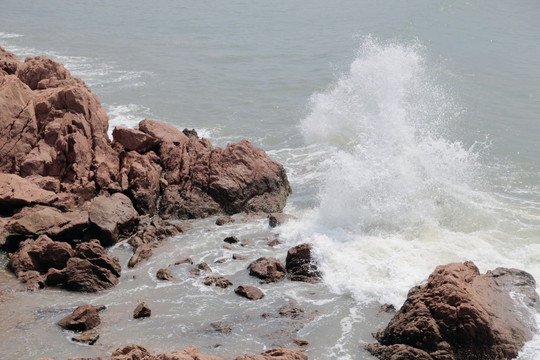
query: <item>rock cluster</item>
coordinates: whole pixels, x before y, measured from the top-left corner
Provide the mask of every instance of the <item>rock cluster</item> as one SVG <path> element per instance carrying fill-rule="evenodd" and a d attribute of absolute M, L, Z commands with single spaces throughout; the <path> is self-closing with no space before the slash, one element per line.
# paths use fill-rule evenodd
<path fill-rule="evenodd" d="M 532 338 L 535 327 L 533 314 L 538 306 L 538 296 L 535 290 L 535 282 L 531 275 L 520 270 L 499 268 L 482 275 L 472 262 L 455 263 L 437 267 L 428 279 L 427 284 L 411 289 L 405 302 L 386 328 L 379 330 L 375 336 L 379 343 L 366 346 L 367 350 L 380 359 L 471 360 L 484 359 L 499 360 L 515 358 L 524 343 Z"/>
<path fill-rule="evenodd" d="M 46 236 L 55 242 L 62 241 L 73 244 L 97 238 L 103 246 L 109 246 L 137 232 L 131 242 L 135 253 L 128 265 L 132 267 L 149 256 L 161 238 L 175 235 L 185 230 L 177 224 L 162 221 L 156 215 L 169 219 L 203 218 L 212 215 L 230 215 L 240 212 L 280 212 L 291 191 L 284 168 L 246 140 L 220 148 L 213 148 L 206 139 L 199 139 L 194 130 L 181 131 L 170 125 L 147 119 L 140 122 L 138 130 L 118 127 L 113 132 L 113 142 L 108 137 L 108 118 L 98 98 L 80 79 L 74 78 L 64 66 L 45 56 L 28 57 L 23 64 L 11 53 L 0 47 L 0 247 L 14 252 L 23 240 Z M 118 271 L 113 270 L 113 277 L 101 272 L 103 267 L 96 265 L 97 260 L 72 255 L 69 264 L 48 265 L 43 252 L 37 255 L 33 252 L 40 276 L 51 268 L 61 272 L 38 281 L 39 285 L 53 283 L 88 292 L 89 285 L 76 285 L 69 276 L 80 277 L 76 274 L 84 269 L 114 285 Z M 138 226 L 142 216 L 147 215 L 154 220 Z M 18 277 L 29 280 L 38 277 L 27 273 Z M 107 288 L 104 282 L 94 289 Z M 224 217 L 223 223 L 231 222 L 232 218 Z"/>

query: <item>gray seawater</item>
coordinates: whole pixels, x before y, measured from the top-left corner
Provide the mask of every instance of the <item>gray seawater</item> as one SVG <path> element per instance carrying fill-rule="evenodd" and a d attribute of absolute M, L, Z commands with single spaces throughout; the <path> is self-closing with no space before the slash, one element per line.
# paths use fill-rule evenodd
<path fill-rule="evenodd" d="M 7 1 L 0 12 L 0 44 L 20 57 L 45 54 L 65 64 L 72 74 L 82 78 L 100 98 L 110 117 L 110 125 L 136 126 L 144 117 L 164 121 L 179 127 L 195 128 L 217 147 L 246 138 L 285 165 L 293 188 L 286 210 L 299 220 L 272 231 L 263 220 L 245 223 L 241 221 L 218 229 L 211 219 L 193 222 L 193 231 L 163 243 L 149 262 L 133 270 L 124 270 L 118 288 L 96 295 L 47 290 L 34 293 L 15 292 L 0 307 L 0 357 L 30 359 L 46 356 L 60 359 L 79 356 L 104 356 L 127 343 L 140 343 L 157 352 L 172 351 L 193 344 L 205 352 L 229 358 L 242 353 L 256 353 L 277 345 L 289 345 L 291 334 L 310 340 L 309 359 L 372 359 L 361 347 L 373 341 L 370 334 L 388 321 L 388 315 L 376 316 L 381 303 L 402 304 L 410 287 L 425 280 L 437 265 L 473 259 L 482 272 L 500 266 L 520 268 L 540 277 L 540 2 L 523 0 L 518 2 L 488 1 L 234 1 Z M 215 272 L 229 277 L 233 283 L 259 285 L 244 270 L 249 261 L 263 255 L 283 259 L 289 246 L 308 241 L 315 244 L 325 281 L 317 285 L 284 282 L 261 286 L 267 297 L 258 302 L 241 301 L 232 291 L 204 287 L 184 264 L 171 269 L 180 282 L 166 283 L 155 281 L 156 270 L 187 256 L 210 263 Z M 72 308 L 86 302 L 109 305 L 102 315 L 101 338 L 95 346 L 78 345 L 70 340 L 72 335 L 53 325 Z M 303 323 L 259 316 L 264 312 L 275 312 L 292 297 L 309 313 L 317 311 L 316 321 Z M 150 304 L 154 316 L 139 322 L 130 317 L 140 299 Z M 520 360 L 532 360 L 540 358 L 540 334 L 523 349 Z M 251 242 L 249 246 L 223 250 L 221 240 L 232 233 Z M 233 333 L 226 335 L 211 331 L 210 323 L 221 320 L 231 325 Z M 129 246 L 121 243 L 110 250 L 126 264 L 130 254 Z M 17 287 L 11 273 L 1 270 L 0 287 Z M 214 264 L 215 260 L 231 256 L 234 251 L 248 256 L 247 260 Z M 268 238 L 279 237 L 285 244 L 270 249 L 266 244 Z"/>

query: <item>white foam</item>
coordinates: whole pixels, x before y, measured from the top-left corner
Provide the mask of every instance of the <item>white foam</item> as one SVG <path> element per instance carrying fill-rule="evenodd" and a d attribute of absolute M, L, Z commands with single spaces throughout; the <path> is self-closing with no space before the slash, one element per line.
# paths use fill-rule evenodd
<path fill-rule="evenodd" d="M 6 39 L 22 37 L 25 36 L 21 34 L 11 33 L 0 32 L 0 38 L 2 39 Z"/>

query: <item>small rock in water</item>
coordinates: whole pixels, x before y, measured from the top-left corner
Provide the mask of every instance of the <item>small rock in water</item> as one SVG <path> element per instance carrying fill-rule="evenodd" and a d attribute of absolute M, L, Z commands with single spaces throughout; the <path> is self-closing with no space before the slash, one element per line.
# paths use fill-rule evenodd
<path fill-rule="evenodd" d="M 176 264 L 173 265 L 189 264 L 193 264 L 193 262 L 191 258 L 186 258 L 181 260 L 180 260 L 174 263 Z"/>
<path fill-rule="evenodd" d="M 247 258 L 247 256 L 242 255 L 235 253 L 231 257 L 235 260 L 246 260 Z"/>
<path fill-rule="evenodd" d="M 297 302 L 293 299 L 291 299 L 288 304 L 287 304 L 283 306 L 279 309 L 279 314 L 284 317 L 288 317 L 294 319 L 304 316 L 304 309 L 299 306 Z"/>
<path fill-rule="evenodd" d="M 229 286 L 233 285 L 228 279 L 222 276 L 211 275 L 213 276 L 208 276 L 203 280 L 203 284 L 209 286 L 213 284 L 215 284 L 215 286 L 223 288 L 227 288 Z"/>
<path fill-rule="evenodd" d="M 268 246 L 274 247 L 283 243 L 278 239 L 276 239 L 278 238 L 274 239 L 268 242 Z"/>
<path fill-rule="evenodd" d="M 385 313 L 392 313 L 396 311 L 394 305 L 390 304 L 383 304 L 380 309 L 378 313 L 378 317 L 379 316 Z"/>
<path fill-rule="evenodd" d="M 235 221 L 232 217 L 228 216 L 222 216 L 224 217 L 220 217 L 215 221 L 216 225 L 221 226 L 222 226 L 229 223 L 234 223 Z"/>
<path fill-rule="evenodd" d="M 171 281 L 175 281 L 176 279 L 172 274 L 170 270 L 169 269 L 165 269 L 161 268 L 163 269 L 159 269 L 156 275 L 157 278 L 161 280 Z"/>
<path fill-rule="evenodd" d="M 273 213 L 269 215 L 268 216 L 269 222 L 269 226 L 272 227 L 276 227 L 281 225 L 287 221 L 292 218 L 294 218 L 293 216 L 282 213 Z"/>
<path fill-rule="evenodd" d="M 57 325 L 67 330 L 80 331 L 89 330 L 101 324 L 100 318 L 98 314 L 98 310 L 93 306 L 89 304 L 85 304 L 78 307 L 69 315 L 57 322 Z"/>
<path fill-rule="evenodd" d="M 300 338 L 293 338 L 293 342 L 299 346 L 301 347 L 305 347 L 310 345 L 310 342 L 308 340 Z"/>
<path fill-rule="evenodd" d="M 250 271 L 250 275 L 257 277 L 267 282 L 277 282 L 285 278 L 285 266 L 281 262 L 281 261 L 275 258 L 271 258 L 261 257 L 250 264 L 248 268 Z"/>
<path fill-rule="evenodd" d="M 240 286 L 235 289 L 235 293 L 240 296 L 247 298 L 251 300 L 258 300 L 263 298 L 264 297 L 264 293 L 259 289 L 255 287 L 251 286 Z"/>
<path fill-rule="evenodd" d="M 136 319 L 140 318 L 149 317 L 151 316 L 151 310 L 145 302 L 141 302 L 136 308 L 133 313 L 133 317 Z"/>
<path fill-rule="evenodd" d="M 218 322 L 214 322 L 210 324 L 214 331 L 219 332 L 225 334 L 229 334 L 232 332 L 232 328 L 230 323 L 219 321 Z"/>
<path fill-rule="evenodd" d="M 83 343 L 90 345 L 94 345 L 99 338 L 99 336 L 100 336 L 96 329 L 92 329 L 84 332 L 79 335 L 72 338 L 72 341 Z"/>
<path fill-rule="evenodd" d="M 239 242 L 239 239 L 235 236 L 228 236 L 230 237 L 226 237 L 223 241 L 230 244 L 234 244 Z"/>

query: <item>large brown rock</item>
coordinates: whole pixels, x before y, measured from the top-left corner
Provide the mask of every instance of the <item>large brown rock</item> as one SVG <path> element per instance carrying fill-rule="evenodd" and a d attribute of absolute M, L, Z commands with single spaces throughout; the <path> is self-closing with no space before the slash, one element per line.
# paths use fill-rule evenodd
<path fill-rule="evenodd" d="M 107 134 L 108 118 L 96 95 L 92 93 L 80 79 L 73 78 L 63 66 L 45 56 L 27 58 L 25 63 L 17 63 L 15 75 L 4 75 L 0 80 L 0 172 L 16 174 L 23 177 L 32 176 L 48 176 L 61 181 L 61 191 L 75 195 L 72 200 L 80 204 L 95 196 L 100 189 L 119 189 L 117 181 L 119 164 L 117 151 L 112 148 Z M 6 58 L 1 56 L 5 51 L 0 49 L 0 58 Z"/>
<path fill-rule="evenodd" d="M 281 211 L 291 190 L 283 167 L 268 157 L 262 149 L 257 148 L 246 140 L 233 144 L 229 144 L 225 149 L 217 148 L 213 149 L 207 140 L 192 137 L 178 145 L 162 143 L 159 154 L 164 170 L 164 176 L 170 186 L 164 191 L 160 213 L 166 217 L 189 218 L 197 218 L 220 214 L 232 214 L 244 211 L 249 212 L 277 212 Z"/>
<path fill-rule="evenodd" d="M 313 249 L 311 244 L 305 243 L 296 246 L 288 250 L 286 261 L 286 269 L 289 274 L 290 280 L 297 281 L 302 281 L 312 283 L 320 281 L 321 275 L 315 262 L 312 253 Z"/>
<path fill-rule="evenodd" d="M 83 331 L 95 328 L 95 327 L 100 325 L 101 321 L 97 309 L 92 305 L 86 304 L 78 307 L 69 315 L 57 322 L 57 325 L 67 330 L 79 331 Z"/>
<path fill-rule="evenodd" d="M 159 142 L 168 142 L 177 145 L 187 141 L 187 136 L 181 131 L 175 127 L 162 122 L 157 121 L 148 119 L 143 119 L 139 124 L 139 130 L 159 140 Z"/>
<path fill-rule="evenodd" d="M 45 190 L 44 190 L 30 181 L 15 174 L 10 174 L 0 173 L 0 208 L 4 210 L 17 208 L 34 204 L 49 204 L 54 202 L 59 198 L 54 192 Z"/>
<path fill-rule="evenodd" d="M 248 268 L 250 271 L 250 275 L 257 277 L 267 282 L 277 282 L 283 280 L 285 277 L 286 271 L 285 267 L 280 260 L 275 258 L 271 258 L 261 257 L 250 264 Z"/>
<path fill-rule="evenodd" d="M 411 289 L 405 302 L 386 328 L 379 330 L 375 336 L 380 344 L 370 344 L 365 348 L 380 359 L 470 360 L 487 359 L 498 360 L 515 358 L 525 342 L 531 340 L 536 326 L 533 315 L 538 304 L 538 296 L 535 290 L 535 282 L 531 275 L 520 270 L 500 268 L 482 275 L 471 261 L 440 266 L 430 275 L 427 284 Z"/>
<path fill-rule="evenodd" d="M 86 207 L 88 211 L 92 235 L 100 240 L 103 245 L 110 245 L 114 244 L 119 240 L 121 236 L 126 236 L 132 234 L 136 229 L 139 220 L 139 216 L 132 204 L 131 200 L 125 195 L 121 193 L 115 193 L 109 197 L 104 195 L 94 198 Z"/>
<path fill-rule="evenodd" d="M 38 205 L 33 207 L 27 207 L 22 210 L 11 218 L 6 225 L 6 229 L 11 233 L 31 237 L 36 237 L 42 235 L 47 235 L 55 240 L 66 240 L 81 239 L 88 227 L 89 223 L 88 212 L 76 210 L 64 212 L 52 207 Z"/>
<path fill-rule="evenodd" d="M 156 138 L 139 130 L 118 126 L 114 128 L 112 135 L 115 142 L 117 142 L 123 146 L 128 150 L 143 153 L 155 147 L 160 141 Z"/>
<path fill-rule="evenodd" d="M 77 291 L 88 292 L 95 292 L 104 290 L 116 286 L 118 283 L 118 277 L 109 270 L 93 263 L 89 260 L 75 257 L 69 259 L 65 268 L 66 282 L 64 286 L 68 289 Z"/>
<path fill-rule="evenodd" d="M 22 62 L 12 53 L 0 47 L 0 70 L 2 70 L 7 74 L 8 74 L 12 75 L 16 73 L 18 67 L 22 65 Z"/>

